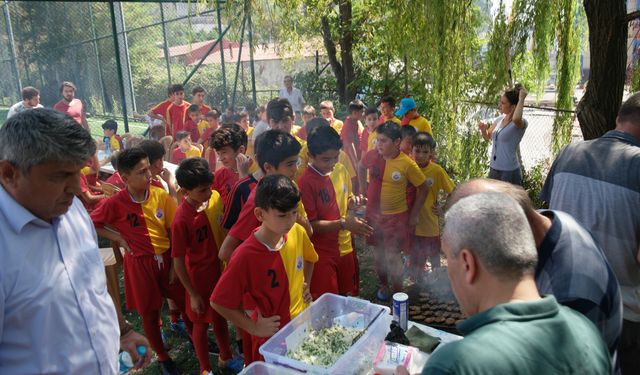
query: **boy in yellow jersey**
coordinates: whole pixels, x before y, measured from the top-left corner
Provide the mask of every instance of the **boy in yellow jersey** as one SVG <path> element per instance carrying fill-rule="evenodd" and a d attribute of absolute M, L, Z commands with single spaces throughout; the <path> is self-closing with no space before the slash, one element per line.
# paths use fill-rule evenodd
<path fill-rule="evenodd" d="M 340 134 L 344 125 L 342 121 L 335 118 L 335 109 L 332 101 L 327 100 L 320 102 L 320 110 L 321 116 L 329 122 L 330 126 L 336 130 Z"/>
<path fill-rule="evenodd" d="M 184 312 L 185 294 L 181 284 L 172 280 L 169 231 L 176 211 L 176 202 L 165 190 L 151 185 L 151 174 L 149 161 L 146 153 L 140 148 L 134 147 L 121 152 L 117 159 L 118 170 L 127 187 L 103 202 L 90 214 L 98 235 L 119 243 L 126 251 L 124 257 L 124 285 L 127 308 L 135 310 L 141 315 L 144 332 L 156 354 L 164 373 L 173 374 L 179 373 L 164 346 L 158 324 L 163 297 L 174 300 L 179 309 Z M 191 323 L 183 313 L 188 330 L 191 331 Z"/>
<path fill-rule="evenodd" d="M 395 112 L 396 116 L 402 119 L 402 125 L 410 125 L 414 127 L 417 132 L 425 132 L 432 136 L 433 136 L 431 125 L 429 121 L 425 117 L 420 115 L 417 111 L 417 106 L 415 100 L 411 98 L 403 98 L 400 103 L 400 108 Z"/>
<path fill-rule="evenodd" d="M 311 283 L 311 294 L 315 300 L 325 293 L 358 295 L 358 272 L 354 258 L 355 254 L 352 247 L 351 234 L 369 236 L 373 230 L 364 220 L 347 215 L 348 206 L 354 204 L 350 178 L 345 168 L 338 160 L 342 142 L 337 132 L 329 126 L 320 126 L 309 132 L 308 142 L 310 163 L 298 181 L 303 202 L 314 232 L 311 238 L 319 258 Z"/>
<path fill-rule="evenodd" d="M 393 292 L 402 290 L 402 263 L 401 252 L 408 256 L 410 248 L 410 234 L 414 231 L 408 232 L 408 228 L 413 226 L 417 223 L 419 211 L 423 205 L 427 191 L 426 180 L 416 163 L 400 151 L 401 133 L 399 125 L 389 121 L 376 128 L 377 138 L 376 150 L 369 151 L 360 162 L 360 180 L 361 186 L 366 187 L 368 201 L 366 214 L 367 220 L 376 230 L 373 240 L 368 242 L 374 246 L 375 263 L 380 285 L 378 292 L 378 299 L 387 300 L 390 294 L 389 283 Z M 408 207 L 406 192 L 409 183 L 416 188 L 416 197 L 412 207 Z M 369 171 L 369 183 L 365 178 L 367 170 Z"/>
<path fill-rule="evenodd" d="M 109 151 L 113 153 L 114 152 L 119 150 L 124 149 L 121 136 L 117 134 L 118 126 L 117 121 L 110 119 L 102 124 L 103 133 L 105 138 L 108 138 L 108 140 L 105 140 L 105 144 L 108 143 L 109 147 Z"/>
<path fill-rule="evenodd" d="M 187 131 L 179 131 L 176 135 L 177 147 L 173 150 L 172 157 L 172 163 L 179 164 L 183 160 L 187 158 L 194 157 L 201 157 L 201 152 L 200 148 L 192 144 L 191 139 L 191 134 Z"/>
<path fill-rule="evenodd" d="M 395 99 L 391 96 L 384 96 L 380 101 L 379 106 L 381 115 L 378 121 L 380 125 L 386 122 L 391 121 L 399 125 L 401 124 L 401 120 L 395 116 L 394 112 L 396 108 L 396 103 Z"/>
<path fill-rule="evenodd" d="M 307 307 L 311 300 L 309 285 L 312 277 L 314 264 L 318 260 L 318 256 L 305 230 L 296 221 L 300 193 L 294 183 L 282 174 L 263 177 L 256 189 L 254 214 L 262 224 L 236 250 L 225 271 L 215 287 L 210 299 L 213 308 L 239 328 L 246 331 L 251 335 L 252 349 L 251 357 L 253 361 L 264 360 L 257 350 L 270 337 Z M 246 294 L 255 302 L 255 309 L 251 317 L 247 316 L 243 307 Z"/>
<path fill-rule="evenodd" d="M 415 281 L 422 274 L 427 258 L 432 268 L 440 268 L 440 225 L 438 216 L 432 211 L 437 203 L 439 191 L 445 191 L 448 195 L 454 190 L 454 184 L 444 169 L 439 165 L 431 161 L 436 144 L 432 137 L 427 132 L 419 132 L 413 137 L 412 148 L 412 157 L 425 176 L 428 192 L 423 206 L 420 211 L 410 258 L 410 275 Z"/>

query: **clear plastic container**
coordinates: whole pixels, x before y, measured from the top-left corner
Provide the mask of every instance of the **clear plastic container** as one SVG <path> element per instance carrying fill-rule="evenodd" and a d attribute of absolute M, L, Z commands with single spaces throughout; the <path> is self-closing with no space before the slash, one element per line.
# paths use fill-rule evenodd
<path fill-rule="evenodd" d="M 344 297 L 333 294 L 324 294 L 309 307 L 285 326 L 259 348 L 260 354 L 264 357 L 266 362 L 304 372 L 316 374 L 351 374 L 365 372 L 373 366 L 373 360 L 384 338 L 388 332 L 391 320 L 390 309 L 385 306 L 377 305 L 361 299 L 350 297 Z M 361 328 L 366 327 L 371 324 L 361 337 L 331 367 L 325 368 L 312 365 L 289 358 L 285 355 L 289 349 L 295 349 L 308 335 L 310 330 L 317 330 L 339 324 L 350 327 Z"/>
<path fill-rule="evenodd" d="M 291 375 L 300 374 L 299 372 L 291 370 L 264 362 L 258 361 L 259 362 L 254 362 L 244 369 L 240 374 L 245 375 Z"/>

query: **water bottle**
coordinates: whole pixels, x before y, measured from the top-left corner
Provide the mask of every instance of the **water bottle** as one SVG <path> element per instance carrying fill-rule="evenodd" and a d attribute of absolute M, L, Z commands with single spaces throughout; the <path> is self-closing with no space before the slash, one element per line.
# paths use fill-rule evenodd
<path fill-rule="evenodd" d="M 110 139 L 109 137 L 104 137 L 103 140 L 105 147 L 105 156 L 107 157 L 111 156 L 111 152 Z"/>
<path fill-rule="evenodd" d="M 133 368 L 134 366 L 131 356 L 128 352 L 122 351 L 119 355 L 119 373 L 120 375 L 124 374 Z M 142 345 L 138 345 L 136 348 L 138 355 L 143 356 L 146 354 L 146 347 Z"/>

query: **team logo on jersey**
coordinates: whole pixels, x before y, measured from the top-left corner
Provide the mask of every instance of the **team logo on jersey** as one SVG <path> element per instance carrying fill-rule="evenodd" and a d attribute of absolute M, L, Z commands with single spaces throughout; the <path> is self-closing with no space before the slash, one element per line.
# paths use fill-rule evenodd
<path fill-rule="evenodd" d="M 430 188 L 433 184 L 433 179 L 431 178 L 427 178 L 426 183 L 427 183 L 427 187 L 429 187 Z"/>
<path fill-rule="evenodd" d="M 297 256 L 296 261 L 296 269 L 299 271 L 303 269 L 303 261 L 302 256 Z"/>
<path fill-rule="evenodd" d="M 158 208 L 155 213 L 156 218 L 158 219 L 162 219 L 164 216 L 164 211 L 160 208 Z"/>
<path fill-rule="evenodd" d="M 401 178 L 401 173 L 399 171 L 395 171 L 391 173 L 391 177 L 393 181 L 399 181 Z"/>

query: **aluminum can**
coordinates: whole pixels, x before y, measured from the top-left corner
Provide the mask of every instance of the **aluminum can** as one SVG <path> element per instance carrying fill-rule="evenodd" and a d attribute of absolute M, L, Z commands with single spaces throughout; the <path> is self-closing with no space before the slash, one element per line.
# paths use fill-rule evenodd
<path fill-rule="evenodd" d="M 408 304 L 409 296 L 405 293 L 400 292 L 394 294 L 392 298 L 392 302 L 393 320 L 397 322 L 404 331 L 406 331 L 408 327 Z"/>

